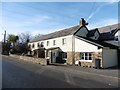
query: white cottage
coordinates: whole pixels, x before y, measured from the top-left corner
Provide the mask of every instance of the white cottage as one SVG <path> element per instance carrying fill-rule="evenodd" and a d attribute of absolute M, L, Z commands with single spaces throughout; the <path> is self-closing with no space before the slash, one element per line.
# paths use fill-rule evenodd
<path fill-rule="evenodd" d="M 106 37 L 105 32 L 101 32 L 97 28 L 92 30 L 88 30 L 86 26 L 86 21 L 85 23 L 84 19 L 81 19 L 80 23 L 81 24 L 73 27 L 72 27 L 59 31 L 41 36 L 30 41 L 28 45 L 33 53 L 33 54 L 37 53 L 36 54 L 38 57 L 47 58 L 45 59 L 49 61 L 49 63 L 65 63 L 71 65 L 75 64 L 76 61 L 79 61 L 79 65 L 83 66 L 94 67 L 95 65 L 95 60 L 98 59 L 100 60 L 100 67 L 105 68 L 114 66 L 118 65 L 118 46 L 105 42 L 103 41 L 106 40 L 114 40 L 114 36 L 109 38 L 110 37 Z M 116 27 L 117 30 L 120 28 Z M 101 31 L 104 29 L 102 27 L 102 29 Z M 110 33 L 109 35 L 111 35 Z M 112 32 L 112 29 L 111 30 Z"/>

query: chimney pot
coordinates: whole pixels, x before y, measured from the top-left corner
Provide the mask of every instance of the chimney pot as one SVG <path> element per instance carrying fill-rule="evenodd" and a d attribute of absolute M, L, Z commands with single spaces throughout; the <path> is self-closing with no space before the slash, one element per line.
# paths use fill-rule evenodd
<path fill-rule="evenodd" d="M 83 19 L 85 18 L 81 18 L 80 23 L 80 27 L 83 26 L 88 25 L 88 23 L 85 23 L 87 22 Z"/>

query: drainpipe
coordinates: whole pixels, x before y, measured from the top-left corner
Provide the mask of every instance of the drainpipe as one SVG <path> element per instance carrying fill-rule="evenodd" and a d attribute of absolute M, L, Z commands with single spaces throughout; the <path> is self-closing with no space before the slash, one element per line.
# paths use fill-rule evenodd
<path fill-rule="evenodd" d="M 72 39 L 72 56 L 73 64 L 75 64 L 75 38 L 73 34 Z"/>
<path fill-rule="evenodd" d="M 120 59 L 120 55 L 119 57 L 120 51 L 119 47 L 117 50 L 117 66 L 120 67 L 120 60 L 119 62 Z"/>

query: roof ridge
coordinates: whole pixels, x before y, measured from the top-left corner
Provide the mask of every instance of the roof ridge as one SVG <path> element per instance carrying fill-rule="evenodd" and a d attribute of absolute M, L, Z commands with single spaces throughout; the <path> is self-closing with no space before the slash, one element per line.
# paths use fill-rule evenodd
<path fill-rule="evenodd" d="M 52 33 L 44 34 L 45 35 L 53 34 L 53 33 L 61 32 L 66 30 L 66 31 L 69 29 L 79 26 L 80 25 L 71 26 L 63 29 L 60 29 L 58 31 L 52 32 Z M 43 35 L 42 36 L 43 36 Z"/>
<path fill-rule="evenodd" d="M 44 40 L 55 38 L 65 36 L 74 34 L 80 27 L 79 25 L 73 25 L 75 26 L 71 26 L 64 29 L 60 30 L 50 33 L 37 37 L 30 41 L 30 42 L 34 42 Z M 105 26 L 92 29 L 88 30 L 90 31 L 95 29 L 99 29 L 97 30 L 101 33 L 108 32 L 110 31 L 109 26 L 111 29 L 116 28 L 120 28 L 115 26 L 120 24 L 120 23 L 116 23 L 116 24 L 107 25 Z"/>

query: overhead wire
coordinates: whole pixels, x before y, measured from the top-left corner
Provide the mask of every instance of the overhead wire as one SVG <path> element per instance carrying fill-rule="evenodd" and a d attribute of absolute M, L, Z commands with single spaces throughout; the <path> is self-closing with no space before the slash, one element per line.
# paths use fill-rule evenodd
<path fill-rule="evenodd" d="M 89 13 L 86 21 L 88 22 L 89 17 L 93 12 L 93 11 L 95 8 L 96 2 L 93 2 L 93 4 Z"/>

